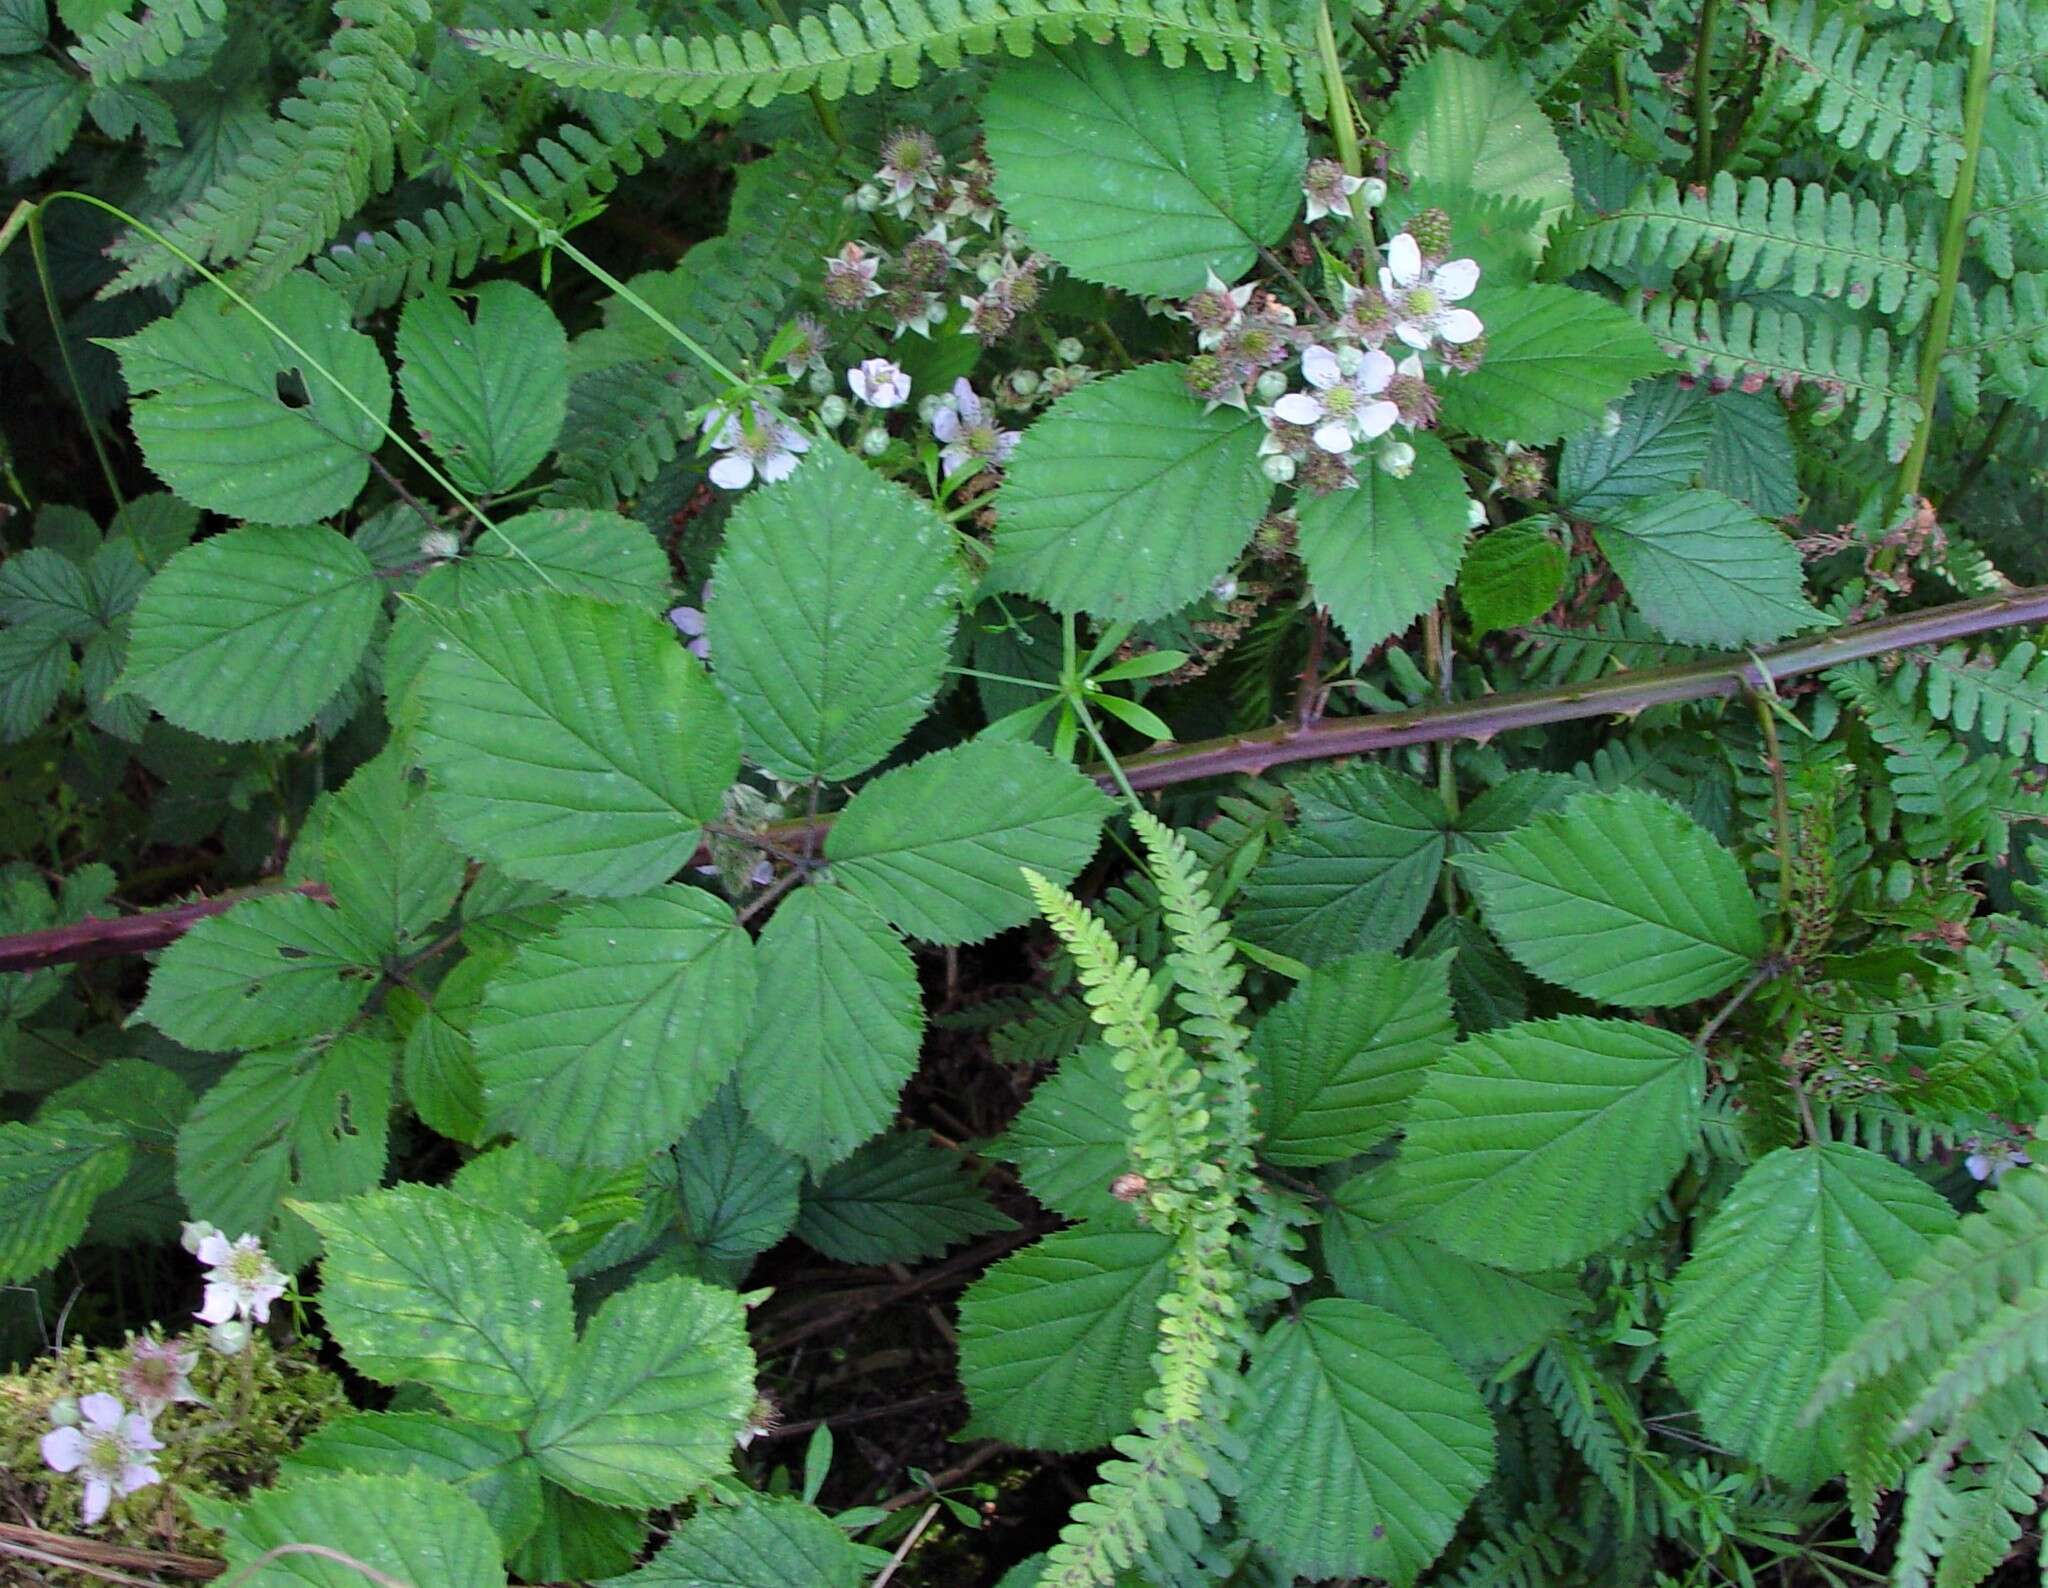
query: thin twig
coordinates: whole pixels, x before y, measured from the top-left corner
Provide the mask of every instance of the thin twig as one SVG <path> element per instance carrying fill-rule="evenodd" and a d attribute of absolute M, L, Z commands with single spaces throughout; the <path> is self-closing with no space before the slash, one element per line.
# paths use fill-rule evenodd
<path fill-rule="evenodd" d="M 927 1507 L 907 1534 L 891 1559 L 874 1581 L 873 1588 L 885 1588 L 941 1509 L 940 1504 L 936 1500 Z"/>
<path fill-rule="evenodd" d="M 372 468 L 390 489 L 425 522 L 430 530 L 439 529 L 441 524 L 435 514 L 414 496 L 408 488 L 376 456 L 372 455 L 368 458 Z"/>
<path fill-rule="evenodd" d="M 746 925 L 805 879 L 803 868 L 794 868 L 786 872 L 737 913 L 737 924 Z"/>

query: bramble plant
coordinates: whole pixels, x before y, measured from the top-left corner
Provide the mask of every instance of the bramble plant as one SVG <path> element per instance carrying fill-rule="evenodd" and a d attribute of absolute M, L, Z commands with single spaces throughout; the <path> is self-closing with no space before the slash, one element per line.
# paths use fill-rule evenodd
<path fill-rule="evenodd" d="M 298 1584 L 1110 1588 L 1365 1581 L 1472 1588 L 2048 1581 L 2048 1185 L 2031 1159 L 2048 1102 L 2048 495 L 2048 5 L 2041 0 L 1534 0 L 766 0 L 716 4 L 0 0 L 0 302 L 8 359 L 0 434 L 0 1344 L 0 1578 Z"/>

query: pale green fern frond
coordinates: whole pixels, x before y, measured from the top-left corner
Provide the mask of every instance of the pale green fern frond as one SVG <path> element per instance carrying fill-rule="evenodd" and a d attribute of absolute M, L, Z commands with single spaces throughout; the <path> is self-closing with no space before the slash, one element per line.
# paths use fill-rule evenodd
<path fill-rule="evenodd" d="M 1919 699 L 1934 717 L 1960 732 L 1977 734 L 2013 754 L 2048 763 L 2048 654 L 2031 640 L 2021 640 L 1999 655 L 1995 649 L 1960 643 L 1941 650 L 1908 653 L 1891 681 L 1894 692 L 1902 699 Z"/>
<path fill-rule="evenodd" d="M 133 19 L 118 11 L 108 16 L 69 50 L 75 62 L 87 72 L 96 86 L 110 86 L 129 81 L 174 58 L 211 26 L 227 20 L 228 0 L 161 0 Z"/>

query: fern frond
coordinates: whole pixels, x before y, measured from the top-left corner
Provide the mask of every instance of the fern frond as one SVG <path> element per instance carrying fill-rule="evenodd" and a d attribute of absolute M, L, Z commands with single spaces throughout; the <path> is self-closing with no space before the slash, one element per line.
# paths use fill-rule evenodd
<path fill-rule="evenodd" d="M 1231 69 L 1248 81 L 1264 76 L 1281 94 L 1309 86 L 1312 75 L 1295 70 L 1308 45 L 1305 13 L 1293 0 L 859 0 L 858 8 L 836 3 L 789 26 L 707 37 L 631 36 L 518 29 L 457 31 L 456 38 L 496 61 L 567 87 L 598 89 L 667 104 L 724 109 L 815 89 L 826 100 L 871 93 L 886 81 L 899 89 L 914 86 L 927 60 L 941 69 L 957 68 L 966 55 L 1028 54 L 1039 40 L 1065 44 L 1082 35 L 1104 44 L 1120 39 L 1133 52 L 1156 50 L 1166 65 L 1179 67 L 1192 55 L 1212 69 Z"/>
<path fill-rule="evenodd" d="M 1633 1531 L 1636 1499 L 1629 1440 L 1616 1420 L 1617 1409 L 1627 1407 L 1627 1397 L 1603 1383 L 1600 1373 L 1576 1341 L 1568 1337 L 1553 1340 L 1536 1359 L 1531 1383 L 1567 1439 L 1615 1501 L 1626 1531 Z"/>
<path fill-rule="evenodd" d="M 1892 689 L 1903 700 L 1920 699 L 1933 717 L 1960 732 L 1975 733 L 2012 753 L 2048 763 L 2048 655 L 2031 640 L 2021 640 L 2000 656 L 1990 648 L 1976 649 L 1964 642 L 1943 650 L 1908 652 L 1892 681 Z"/>
<path fill-rule="evenodd" d="M 1040 1588 L 1102 1588 L 1125 1579 L 1122 1573 L 1140 1569 L 1147 1581 L 1178 1584 L 1212 1580 L 1202 1564 L 1203 1522 L 1220 1516 L 1221 1505 L 1211 1476 L 1214 1453 L 1192 1428 L 1167 1424 L 1145 1433 L 1121 1437 L 1113 1443 L 1123 1459 L 1104 1462 L 1085 1499 L 1074 1507 L 1038 1580 Z"/>
<path fill-rule="evenodd" d="M 127 82 L 172 59 L 211 26 L 227 20 L 227 0 L 161 0 L 133 20 L 119 11 L 109 15 L 69 50 L 74 61 L 89 74 L 95 86 L 104 87 Z"/>
<path fill-rule="evenodd" d="M 1901 825 L 1908 853 L 1928 857 L 1955 848 L 1980 850 L 1995 858 L 2005 853 L 2011 810 L 2026 817 L 2024 791 L 2015 788 L 2015 764 L 2003 757 L 1973 754 L 1970 747 L 1948 735 L 1910 701 L 1902 702 L 1885 688 L 1873 666 L 1862 664 L 1829 672 L 1828 687 L 1859 714 L 1872 736 L 1885 751 L 1884 769 L 1903 821 Z"/>
<path fill-rule="evenodd" d="M 1754 177 L 1742 183 L 1723 171 L 1704 195 L 1665 178 L 1621 210 L 1602 215 L 1570 238 L 1568 256 L 1573 267 L 1605 268 L 1617 262 L 1678 266 L 1714 256 L 1730 285 L 1872 304 L 1906 331 L 1917 325 L 1936 292 L 1938 241 L 1931 215 L 1916 224 L 1902 205 L 1887 206 L 1815 185 Z"/>
<path fill-rule="evenodd" d="M 1942 366 L 1949 391 L 1963 414 L 1975 414 L 1981 403 L 1980 387 L 1988 384 L 1994 394 L 2028 401 L 2048 362 L 2048 276 L 2030 271 L 2015 276 L 2009 283 L 1993 283 L 1980 293 L 1964 289 L 1957 292 L 1955 324 Z"/>
<path fill-rule="evenodd" d="M 1847 409 L 1854 410 L 1853 437 L 1863 439 L 1883 428 L 1887 455 L 1902 458 L 1921 415 L 1915 379 L 1917 345 L 1896 346 L 1881 328 L 1860 329 L 1852 324 L 1809 320 L 1785 310 L 1736 301 L 1724 312 L 1719 302 L 1675 299 L 1650 303 L 1644 321 L 1670 353 L 1732 378 L 1757 372 L 1785 382 L 1813 385 L 1823 397 L 1815 418 L 1822 422 Z"/>
<path fill-rule="evenodd" d="M 314 73 L 301 80 L 298 97 L 285 101 L 270 128 L 223 178 L 160 228 L 170 244 L 211 264 L 240 260 L 244 287 L 264 287 L 315 254 L 370 195 L 388 189 L 395 177 L 396 130 L 404 122 L 414 90 L 415 25 L 431 17 L 423 0 L 336 0 L 338 26 Z M 168 247 L 135 234 L 118 242 L 113 253 L 127 265 L 100 293 L 104 297 L 177 278 L 186 268 Z"/>
<path fill-rule="evenodd" d="M 1996 1308 L 1938 1363 L 1898 1429 L 1900 1437 L 1951 1424 L 1991 1392 L 2048 1363 L 2048 1287 L 2034 1287 Z"/>
<path fill-rule="evenodd" d="M 1935 1580 L 1946 1588 L 1968 1588 L 1985 1580 L 2014 1550 L 2038 1507 L 2043 1482 L 2048 1476 L 2048 1447 L 2030 1430 L 1989 1452 L 1970 1450 L 1939 1486 L 1937 1534 L 1941 1566 Z"/>
<path fill-rule="evenodd" d="M 1938 193 L 1951 193 L 1963 153 L 1960 116 L 1962 75 L 1955 63 L 1927 61 L 1884 36 L 1870 34 L 1847 9 L 1822 16 L 1813 0 L 1795 6 L 1783 0 L 1776 4 L 1751 6 L 1752 26 L 1800 70 L 1803 89 L 1795 89 L 1795 103 L 1816 103 L 1812 129 L 1835 140 L 1838 146 L 1906 176 L 1926 168 Z"/>

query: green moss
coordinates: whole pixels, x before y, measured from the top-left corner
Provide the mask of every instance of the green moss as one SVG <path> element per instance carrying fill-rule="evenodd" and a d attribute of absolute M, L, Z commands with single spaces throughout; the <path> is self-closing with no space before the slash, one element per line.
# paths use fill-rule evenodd
<path fill-rule="evenodd" d="M 93 1348 L 76 1343 L 40 1359 L 25 1373 L 0 1377 L 0 1489 L 10 1521 L 25 1517 L 44 1530 L 139 1548 L 202 1555 L 216 1554 L 220 1534 L 197 1523 L 190 1503 L 196 1498 L 235 1498 L 274 1480 L 280 1460 L 329 1417 L 348 1408 L 340 1380 L 295 1346 L 276 1347 L 259 1333 L 241 1356 L 225 1357 L 197 1330 L 173 1342 L 199 1356 L 189 1380 L 201 1402 L 173 1404 L 156 1417 L 153 1428 L 165 1447 L 154 1458 L 164 1481 L 113 1502 L 105 1517 L 89 1529 L 81 1525 L 83 1490 L 78 1475 L 59 1475 L 46 1468 L 39 1449 L 57 1400 L 105 1391 L 119 1396 L 132 1410 L 134 1398 L 121 1383 L 127 1347 Z M 87 1588 L 100 1580 L 50 1567 L 43 1574 L 48 1583 Z"/>

